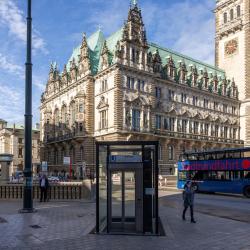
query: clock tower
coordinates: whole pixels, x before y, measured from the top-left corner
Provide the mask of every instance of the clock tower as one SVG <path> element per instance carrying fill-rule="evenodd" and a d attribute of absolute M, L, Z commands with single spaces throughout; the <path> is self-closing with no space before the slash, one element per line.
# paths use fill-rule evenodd
<path fill-rule="evenodd" d="M 239 90 L 239 98 L 241 102 L 240 117 L 241 133 L 241 137 L 245 142 L 245 146 L 250 146 L 250 71 L 250 18 L 250 0 L 216 0 L 216 7 L 215 11 L 216 23 L 216 28 L 215 49 L 216 53 L 215 62 L 218 67 L 225 70 L 227 77 L 234 78 Z"/>

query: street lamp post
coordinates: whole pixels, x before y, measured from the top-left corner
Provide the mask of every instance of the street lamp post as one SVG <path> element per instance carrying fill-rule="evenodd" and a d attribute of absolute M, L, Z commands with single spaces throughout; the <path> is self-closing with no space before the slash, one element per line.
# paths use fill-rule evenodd
<path fill-rule="evenodd" d="M 27 0 L 28 5 L 27 10 L 27 53 L 25 67 L 25 155 L 24 162 L 25 166 L 24 173 L 24 181 L 23 204 L 23 209 L 19 211 L 28 213 L 36 211 L 33 208 L 32 185 L 32 59 L 31 61 L 32 53 L 32 25 L 31 10 L 31 6 L 32 0 Z"/>

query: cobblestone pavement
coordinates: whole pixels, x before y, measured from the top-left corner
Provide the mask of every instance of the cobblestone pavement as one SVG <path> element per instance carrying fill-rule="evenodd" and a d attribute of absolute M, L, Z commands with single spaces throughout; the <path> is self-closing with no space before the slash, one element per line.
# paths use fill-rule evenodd
<path fill-rule="evenodd" d="M 223 218 L 214 215 L 210 215 L 196 212 L 197 224 L 191 224 L 188 220 L 184 222 L 180 219 L 181 209 L 180 203 L 174 207 L 171 204 L 171 200 L 178 200 L 178 195 L 175 194 L 160 198 L 160 215 L 167 236 L 154 237 L 148 236 L 124 236 L 100 235 L 88 234 L 95 227 L 95 203 L 78 201 L 64 202 L 35 203 L 38 212 L 31 214 L 20 214 L 16 211 L 23 205 L 20 201 L 0 201 L 0 250 L 11 249 L 25 250 L 34 249 L 58 250 L 67 249 L 77 249 L 132 250 L 148 249 L 152 250 L 157 249 L 183 250 L 187 249 L 198 250 L 220 250 L 224 249 L 229 250 L 250 250 L 250 224 L 245 222 L 233 220 L 229 218 Z M 238 200 L 233 200 L 235 204 Z"/>

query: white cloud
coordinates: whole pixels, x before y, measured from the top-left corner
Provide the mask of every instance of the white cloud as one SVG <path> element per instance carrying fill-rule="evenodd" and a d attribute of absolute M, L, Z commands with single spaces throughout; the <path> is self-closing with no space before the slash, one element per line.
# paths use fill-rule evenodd
<path fill-rule="evenodd" d="M 0 22 L 5 25 L 8 29 L 10 34 L 14 36 L 18 39 L 24 42 L 26 42 L 26 23 L 23 11 L 20 10 L 17 6 L 13 0 L 0 0 Z M 47 53 L 46 45 L 45 42 L 38 32 L 38 31 L 34 30 L 33 35 L 33 48 L 36 50 L 41 50 L 45 53 Z"/>
<path fill-rule="evenodd" d="M 153 41 L 163 46 L 171 46 L 172 49 L 176 51 L 208 63 L 214 64 L 214 45 L 215 27 L 213 14 L 210 14 L 214 7 L 214 2 L 210 0 L 205 0 L 194 4 L 194 2 L 190 0 L 186 0 L 181 2 L 172 4 L 168 8 L 164 8 L 155 2 L 147 2 L 143 7 L 143 16 L 146 24 L 146 28 L 149 32 Z"/>
<path fill-rule="evenodd" d="M 15 89 L 17 88 L 7 86 L 7 85 L 0 82 L 0 117 L 3 119 L 13 123 L 14 122 L 23 123 L 24 117 L 24 93 L 20 90 Z"/>
<path fill-rule="evenodd" d="M 24 67 L 23 67 L 12 62 L 7 59 L 7 57 L 0 53 L 0 69 L 4 70 L 5 71 L 10 73 L 11 74 L 16 75 L 20 78 L 24 79 Z"/>

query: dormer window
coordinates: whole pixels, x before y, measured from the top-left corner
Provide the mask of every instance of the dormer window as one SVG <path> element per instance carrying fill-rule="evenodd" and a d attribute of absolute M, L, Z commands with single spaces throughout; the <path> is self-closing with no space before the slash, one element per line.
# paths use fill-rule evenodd
<path fill-rule="evenodd" d="M 224 23 L 227 23 L 227 13 L 225 11 L 224 16 Z"/>

